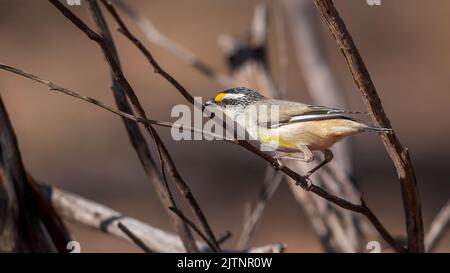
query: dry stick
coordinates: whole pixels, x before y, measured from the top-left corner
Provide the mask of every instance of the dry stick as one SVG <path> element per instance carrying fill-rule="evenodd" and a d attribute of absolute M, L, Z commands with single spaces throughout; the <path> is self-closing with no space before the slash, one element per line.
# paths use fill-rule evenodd
<path fill-rule="evenodd" d="M 120 26 L 119 27 L 120 32 L 130 39 L 141 51 L 153 67 L 155 72 L 161 75 L 179 91 L 187 101 L 194 105 L 194 99 L 190 93 L 175 79 L 171 75 L 161 68 L 152 55 L 129 30 L 120 17 L 116 11 L 112 4 L 104 0 L 101 1 Z M 185 197 L 197 218 L 200 222 L 204 230 L 216 248 L 220 250 L 220 248 L 210 227 L 208 223 L 206 218 L 199 207 L 187 185 L 181 178 L 177 170 L 173 168 L 174 170 L 174 175 L 179 177 L 177 185 Z"/>
<path fill-rule="evenodd" d="M 177 208 L 175 207 L 170 207 L 169 209 L 175 214 L 192 228 L 208 245 L 211 249 L 214 249 L 215 247 L 214 245 L 206 235 L 189 219 Z"/>
<path fill-rule="evenodd" d="M 107 61 L 110 66 L 115 78 L 117 81 L 127 94 L 136 111 L 140 117 L 147 119 L 145 111 L 140 103 L 138 98 L 116 61 L 103 37 L 99 35 L 91 29 L 80 19 L 57 0 L 49 0 L 60 12 L 84 33 L 85 33 L 88 38 L 96 42 L 102 49 Z M 215 246 L 214 251 L 218 252 L 220 251 L 220 247 L 217 243 L 215 238 L 203 213 L 188 186 L 176 168 L 172 159 L 165 146 L 156 131 L 151 125 L 145 124 L 145 128 L 154 140 L 157 145 L 159 153 L 161 157 L 161 163 L 164 168 L 174 180 L 178 188 L 190 206 L 192 210 L 199 220 L 208 235 Z"/>
<path fill-rule="evenodd" d="M 107 7 L 111 14 L 116 20 L 119 25 L 118 31 L 126 37 L 137 46 L 137 47 L 143 54 L 154 68 L 155 72 L 161 75 L 180 91 L 183 96 L 191 103 L 193 103 L 193 98 L 186 89 L 169 74 L 161 68 L 147 48 L 131 33 L 122 20 L 111 3 L 104 0 L 102 0 L 103 4 Z M 265 6 L 261 6 L 261 8 L 257 9 L 258 12 L 252 25 L 253 43 L 258 45 L 262 45 L 266 39 L 266 20 L 267 22 L 266 14 L 266 10 Z M 262 214 L 262 210 L 254 213 L 252 222 L 246 226 L 246 231 L 242 236 L 245 238 L 251 235 L 254 227 L 258 221 L 258 219 Z M 270 196 L 277 189 L 275 187 L 270 190 Z M 118 6 L 125 5 L 121 1 L 119 1 L 120 5 Z M 125 8 L 127 14 L 130 14 L 130 11 Z M 137 16 L 131 12 L 134 19 Z M 245 245 L 240 244 L 239 246 L 243 248 Z M 261 208 L 261 203 L 259 203 L 259 208 Z M 248 242 L 249 238 L 244 240 Z M 263 202 L 267 202 L 268 198 L 267 199 Z M 144 19 L 140 19 L 141 22 Z"/>
<path fill-rule="evenodd" d="M 308 190 L 324 198 L 342 208 L 346 209 L 365 215 L 385 240 L 390 245 L 396 250 L 400 252 L 404 250 L 395 240 L 379 221 L 370 209 L 366 205 L 361 198 L 362 205 L 357 205 L 352 203 L 328 192 L 320 187 L 313 184 L 308 188 L 308 183 L 305 178 L 288 167 L 284 165 L 279 168 L 279 170 L 291 178 L 299 185 L 303 188 Z M 0 68 L 33 80 L 50 87 L 50 90 L 57 91 L 74 97 L 80 99 L 98 106 L 122 117 L 128 118 L 137 122 L 153 124 L 152 120 L 147 120 L 140 117 L 133 117 L 126 113 L 116 110 L 111 107 L 92 98 L 85 96 L 83 96 L 73 91 L 58 86 L 48 81 L 41 79 L 34 75 L 12 67 L 0 63 Z M 270 163 L 271 165 L 276 166 L 277 162 L 277 159 L 261 151 L 249 142 L 244 140 L 236 139 L 223 139 L 224 141 L 239 145 Z M 168 123 L 161 122 L 157 122 L 156 125 L 164 124 L 164 126 Z M 190 129 L 187 127 L 181 127 L 183 128 Z"/>
<path fill-rule="evenodd" d="M 349 211 L 339 211 L 339 209 L 318 196 L 309 194 L 303 191 L 299 191 L 292 181 L 287 183 L 289 183 L 290 189 L 298 203 L 300 203 L 307 213 L 308 217 L 327 252 L 354 252 L 358 251 L 358 242 L 364 242 L 354 236 L 353 230 L 354 218 L 364 218 Z M 255 56 L 250 56 L 238 66 L 231 65 L 234 77 L 239 80 L 239 84 L 251 87 L 261 91 L 269 96 L 282 97 L 283 92 L 279 89 L 270 76 L 270 70 L 267 65 L 267 58 L 266 54 L 262 54 Z M 258 49 L 267 47 L 267 39 L 261 34 L 266 34 L 268 31 L 254 31 L 260 29 L 267 29 L 267 23 L 264 5 L 256 5 L 251 30 L 248 34 L 249 38 L 244 38 L 241 45 L 237 45 L 233 46 L 234 39 L 230 38 L 231 46 L 225 47 L 227 59 L 233 59 L 232 57 L 235 52 L 226 50 L 230 48 L 243 48 L 247 51 L 253 51 Z M 336 186 L 342 183 L 352 184 L 348 180 L 336 175 L 328 175 L 328 169 L 325 169 L 316 175 L 316 181 L 317 185 L 325 185 L 327 189 L 344 197 L 348 200 L 359 201 L 359 194 L 355 197 L 348 194 L 346 190 Z M 249 240 L 248 236 L 252 234 L 258 222 L 258 217 L 262 217 L 263 204 L 268 202 L 269 197 L 259 201 L 251 215 L 245 218 L 243 231 L 241 236 L 242 240 L 238 241 L 238 246 L 241 247 Z M 294 165 L 294 171 L 306 172 L 310 169 L 305 164 L 299 163 Z M 269 191 L 268 186 L 272 186 L 266 179 L 262 187 L 261 192 Z M 293 7 L 289 7 L 289 12 L 297 13 L 297 8 Z M 310 24 L 303 22 L 302 27 L 309 29 Z M 284 32 L 284 29 L 276 29 L 275 32 Z M 276 19 L 284 14 L 276 13 Z M 303 1 L 296 1 L 299 3 L 310 3 Z M 314 70 L 315 67 L 308 67 L 308 69 Z M 273 193 L 277 188 L 269 190 Z M 281 2 L 274 3 L 277 7 Z M 313 51 L 304 54 L 313 54 Z M 312 2 L 311 6 L 314 10 L 314 5 Z M 328 79 L 320 79 L 325 82 Z M 292 28 L 298 27 L 293 24 Z M 310 40 L 310 37 L 303 38 Z M 307 19 L 302 16 L 302 20 Z M 337 162 L 332 161 L 333 165 Z M 313 92 L 316 90 L 309 90 Z"/>
<path fill-rule="evenodd" d="M 27 252 L 67 252 L 66 245 L 70 239 L 70 235 L 59 216 L 49 202 L 45 200 L 40 192 L 36 190 L 35 182 L 27 177 L 16 136 L 4 103 L 0 95 L 0 171 L 8 184 L 10 192 L 14 197 L 7 198 L 13 203 L 8 205 L 6 209 L 13 209 L 12 214 L 15 229 L 11 230 L 13 238 L 12 247 L 12 251 Z M 9 219 L 0 219 L 1 222 Z"/>
<path fill-rule="evenodd" d="M 280 1 L 272 1 L 272 17 L 274 18 L 275 38 L 277 42 L 276 48 L 277 50 L 277 65 L 278 71 L 277 86 L 280 93 L 281 97 L 287 95 L 288 89 L 288 74 L 289 60 L 287 52 L 288 51 L 286 29 L 286 25 L 284 19 L 284 15 L 282 9 L 280 5 Z"/>
<path fill-rule="evenodd" d="M 426 252 L 433 252 L 439 242 L 444 236 L 450 227 L 450 199 L 441 209 L 437 215 L 432 222 L 430 229 L 425 238 Z"/>
<path fill-rule="evenodd" d="M 341 109 L 347 109 L 342 90 L 336 78 L 326 52 L 320 26 L 321 22 L 319 16 L 315 10 L 315 4 L 311 1 L 284 0 L 277 2 L 284 6 L 287 17 L 290 24 L 291 35 L 298 64 L 302 67 L 302 71 L 308 91 L 315 104 L 332 106 Z M 362 250 L 365 246 L 364 240 L 365 230 L 370 230 L 363 218 L 358 215 L 339 211 L 316 198 L 306 197 L 304 193 L 296 194 L 296 198 L 302 199 L 309 216 L 319 235 L 324 246 L 328 251 L 337 252 L 356 252 Z M 360 193 L 351 179 L 352 167 L 350 138 L 333 146 L 334 160 L 316 175 L 316 180 L 327 188 L 350 200 L 355 201 L 359 199 Z M 296 167 L 303 171 L 307 171 L 307 166 L 297 162 Z M 317 208 L 309 209 L 310 205 Z"/>
<path fill-rule="evenodd" d="M 17 198 L 15 194 L 14 185 L 13 181 L 7 178 L 4 171 L 2 166 L 0 169 L 0 218 L 1 219 L 0 224 L 0 252 L 13 252 L 19 248 L 18 245 L 20 244 L 18 240 L 19 236 L 18 231 L 18 222 L 16 221 L 18 213 Z M 2 156 L 0 152 L 0 165 L 4 165 L 3 164 Z"/>
<path fill-rule="evenodd" d="M 267 63 L 266 52 L 268 40 L 268 10 L 266 2 L 261 2 L 255 6 L 249 32 L 243 37 L 236 39 L 227 35 L 222 35 L 222 39 L 219 42 L 226 54 L 226 58 L 232 71 L 233 78 L 239 85 L 251 87 L 258 90 L 268 97 L 280 97 L 280 93 L 276 88 L 273 80 L 266 65 Z M 237 248 L 244 249 L 248 245 L 259 221 L 262 217 L 266 205 L 281 183 L 283 173 L 279 173 L 271 176 L 272 170 L 271 166 L 267 166 L 266 175 L 260 189 L 260 194 L 253 210 L 247 210 L 244 215 L 243 226 L 239 240 L 237 242 Z M 235 59 L 241 60 L 238 62 L 234 62 Z"/>
<path fill-rule="evenodd" d="M 148 119 L 144 119 L 119 110 L 114 109 L 113 107 L 91 97 L 82 95 L 74 91 L 65 88 L 55 84 L 49 81 L 41 79 L 37 76 L 19 69 L 0 63 L 0 69 L 5 70 L 32 80 L 42 84 L 48 87 L 50 91 L 56 91 L 90 103 L 104 109 L 125 119 L 139 123 L 152 125 L 156 125 L 164 127 L 173 128 L 178 128 L 184 130 L 192 131 L 192 132 L 209 136 L 216 139 L 222 139 L 227 142 L 237 143 L 237 141 L 233 139 L 228 138 L 224 138 L 220 135 L 205 131 L 201 129 L 187 126 L 183 126 L 182 124 Z"/>
<path fill-rule="evenodd" d="M 129 237 L 131 241 L 139 247 L 146 253 L 152 253 L 153 251 L 143 243 L 141 239 L 139 238 L 129 229 L 122 223 L 120 222 L 119 221 L 117 225 L 120 230 Z"/>
<path fill-rule="evenodd" d="M 42 225 L 38 211 L 36 209 L 29 185 L 29 181 L 27 179 L 17 141 L 8 113 L 0 95 L 0 169 L 2 176 L 0 182 L 5 184 L 5 188 L 3 193 L 3 184 L 1 189 L 2 199 L 8 200 L 9 204 L 2 201 L 0 205 L 7 205 L 0 223 L 2 227 L 1 242 L 0 250 L 14 252 L 50 252 L 54 251 L 53 244 Z M 7 227 L 7 231 L 2 229 Z M 9 234 L 4 232 L 11 232 Z"/>
<path fill-rule="evenodd" d="M 328 26 L 344 56 L 347 62 L 355 81 L 361 92 L 363 100 L 370 112 L 373 119 L 379 126 L 387 128 L 392 128 L 391 124 L 384 110 L 376 89 L 363 60 L 352 38 L 349 33 L 345 24 L 333 4 L 332 0 L 314 0 L 317 7 L 325 19 Z M 380 134 L 381 138 L 396 168 L 400 183 L 406 220 L 408 243 L 408 250 L 411 252 L 424 252 L 424 232 L 419 191 L 418 191 L 416 178 L 412 163 L 407 149 L 403 148 L 395 133 L 390 134 Z"/>
<path fill-rule="evenodd" d="M 173 216 L 168 207 L 176 205 L 171 192 L 170 187 L 168 187 L 167 179 L 164 170 L 164 163 L 161 159 L 161 149 L 157 144 L 158 153 L 161 164 L 161 173 L 156 174 L 156 165 L 146 141 L 136 123 L 123 119 L 126 129 L 133 144 L 149 177 L 154 185 L 167 212 L 170 219 L 173 223 L 176 229 L 182 238 L 188 252 L 197 252 L 193 237 L 187 225 L 178 218 Z M 107 45 L 112 56 L 120 67 L 119 57 L 107 24 L 96 1 L 88 1 L 92 16 L 104 40 Z M 134 113 L 127 100 L 125 91 L 115 77 L 113 71 L 111 71 L 112 83 L 113 81 L 112 89 L 116 103 L 119 109 L 129 113 Z"/>
<path fill-rule="evenodd" d="M 154 43 L 167 50 L 196 69 L 205 76 L 212 79 L 224 87 L 231 87 L 235 85 L 233 79 L 226 75 L 221 74 L 209 65 L 205 63 L 194 54 L 187 49 L 176 43 L 176 42 L 165 36 L 159 31 L 149 19 L 141 15 L 129 5 L 126 1 L 118 0 L 113 0 L 114 3 L 128 16 L 133 19 L 142 32 L 144 33 L 147 40 Z"/>
<path fill-rule="evenodd" d="M 130 32 L 128 28 L 120 17 L 111 3 L 104 0 L 101 0 L 104 5 L 116 21 L 119 26 L 117 30 L 131 41 L 141 52 L 146 58 L 153 67 L 155 73 L 159 74 L 163 77 L 177 89 L 182 94 L 184 98 L 192 104 L 194 104 L 194 98 L 179 82 L 163 69 L 161 67 L 154 58 L 150 51 Z"/>
<path fill-rule="evenodd" d="M 262 186 L 259 198 L 255 206 L 249 215 L 244 220 L 244 224 L 242 232 L 238 240 L 237 248 L 242 249 L 248 246 L 250 240 L 255 230 L 257 224 L 261 218 L 269 199 L 270 199 L 277 189 L 281 183 L 284 177 L 281 173 L 276 172 L 276 173 L 272 175 L 270 167 L 266 171 L 266 175 L 263 186 Z"/>
<path fill-rule="evenodd" d="M 137 237 L 142 241 L 151 252 L 162 252 L 166 253 L 181 252 L 185 251 L 183 244 L 178 236 L 170 232 L 154 227 L 139 220 L 127 216 L 106 206 L 61 189 L 44 184 L 39 184 L 40 190 L 46 199 L 51 201 L 57 211 L 67 220 L 75 223 L 84 225 L 111 235 L 133 242 L 130 237 L 119 228 L 118 223 L 121 223 L 129 229 Z M 283 244 L 273 244 L 249 249 L 248 252 L 279 252 L 278 250 L 282 249 Z M 202 252 L 211 252 L 210 248 L 202 241 L 196 241 L 196 244 Z"/>
<path fill-rule="evenodd" d="M 224 234 L 217 239 L 217 242 L 220 244 L 222 244 L 232 237 L 232 233 L 230 231 L 226 231 L 225 234 Z"/>
<path fill-rule="evenodd" d="M 327 192 L 320 187 L 313 184 L 310 188 L 311 191 L 328 200 L 339 206 L 362 214 L 366 216 L 385 240 L 396 250 L 400 252 L 404 251 L 403 247 L 398 244 L 380 222 L 372 212 L 365 204 L 363 201 L 361 205 L 356 205 Z M 237 144 L 238 144 L 250 151 L 261 157 L 270 163 L 275 166 L 277 163 L 276 159 L 262 152 L 247 141 L 243 140 L 236 140 Z M 299 184 L 306 188 L 309 183 L 307 182 L 305 178 L 285 166 L 283 166 L 280 170 L 290 177 Z M 178 90 L 182 95 L 186 97 L 186 93 L 189 94 L 185 88 L 178 83 L 170 81 Z M 133 43 L 141 50 L 147 51 L 150 56 L 151 56 L 148 51 L 137 38 L 134 37 Z M 121 20 L 110 3 L 108 3 L 104 0 L 101 0 L 110 7 L 109 9 L 115 18 L 119 21 Z"/>

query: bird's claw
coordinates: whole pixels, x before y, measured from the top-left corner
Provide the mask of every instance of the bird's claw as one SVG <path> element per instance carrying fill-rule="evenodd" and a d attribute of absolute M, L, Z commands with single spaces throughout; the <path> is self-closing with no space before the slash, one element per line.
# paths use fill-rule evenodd
<path fill-rule="evenodd" d="M 277 171 L 283 168 L 283 164 L 279 158 L 277 157 L 273 158 L 275 159 L 272 164 L 272 167 Z"/>
<path fill-rule="evenodd" d="M 305 175 L 301 177 L 307 182 L 305 186 L 305 184 L 298 181 L 297 180 L 296 185 L 301 187 L 306 191 L 310 191 L 312 188 L 313 184 L 309 177 L 312 174 L 308 173 Z"/>

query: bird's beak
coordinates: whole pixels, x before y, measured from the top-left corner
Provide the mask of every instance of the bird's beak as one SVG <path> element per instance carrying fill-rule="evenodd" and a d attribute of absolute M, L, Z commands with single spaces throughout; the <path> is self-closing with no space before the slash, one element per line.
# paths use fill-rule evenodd
<path fill-rule="evenodd" d="M 211 108 L 213 108 L 218 105 L 211 99 L 209 100 L 204 103 L 205 111 L 209 116 L 209 118 L 213 119 L 215 115 L 214 112 L 211 112 L 212 109 Z M 209 107 L 210 109 L 208 110 Z"/>

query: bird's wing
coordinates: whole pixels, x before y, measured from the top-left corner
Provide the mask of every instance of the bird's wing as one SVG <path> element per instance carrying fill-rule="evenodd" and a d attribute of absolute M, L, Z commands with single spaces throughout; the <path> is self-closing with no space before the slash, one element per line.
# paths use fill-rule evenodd
<path fill-rule="evenodd" d="M 267 128 L 274 128 L 293 123 L 308 121 L 329 119 L 338 118 L 349 118 L 344 114 L 355 113 L 333 108 L 316 105 L 309 105 L 301 103 L 287 101 L 275 100 L 270 103 L 272 105 L 279 106 L 278 111 L 269 108 L 266 115 L 262 114 L 258 114 L 258 125 Z"/>

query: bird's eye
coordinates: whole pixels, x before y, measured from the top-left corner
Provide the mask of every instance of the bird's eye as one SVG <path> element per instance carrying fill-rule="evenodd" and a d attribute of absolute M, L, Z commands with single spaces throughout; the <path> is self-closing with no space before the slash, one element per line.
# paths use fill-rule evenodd
<path fill-rule="evenodd" d="M 214 99 L 215 102 L 219 102 L 227 95 L 224 93 L 220 93 L 216 95 Z"/>

